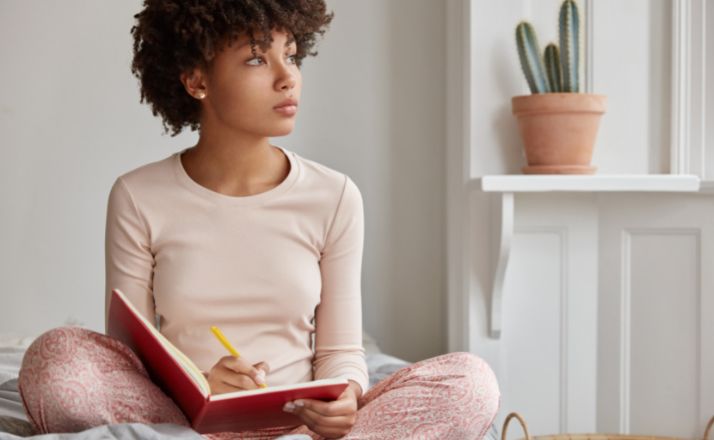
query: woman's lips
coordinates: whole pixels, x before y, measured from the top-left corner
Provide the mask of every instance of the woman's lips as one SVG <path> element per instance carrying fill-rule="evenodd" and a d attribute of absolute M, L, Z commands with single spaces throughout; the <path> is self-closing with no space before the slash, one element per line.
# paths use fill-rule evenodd
<path fill-rule="evenodd" d="M 285 106 L 275 107 L 274 110 L 283 115 L 288 116 L 292 116 L 296 114 L 297 110 L 297 106 L 295 105 L 287 105 Z"/>

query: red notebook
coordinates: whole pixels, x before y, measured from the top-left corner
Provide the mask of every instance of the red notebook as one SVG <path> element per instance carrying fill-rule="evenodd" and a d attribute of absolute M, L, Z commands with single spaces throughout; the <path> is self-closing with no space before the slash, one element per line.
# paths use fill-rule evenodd
<path fill-rule="evenodd" d="M 141 315 L 119 289 L 113 289 L 110 304 L 108 334 L 126 344 L 139 356 L 153 381 L 173 399 L 189 420 L 193 429 L 200 433 L 247 430 L 278 426 L 299 425 L 303 423 L 298 416 L 282 411 L 284 403 L 300 398 L 318 399 L 325 401 L 336 400 L 348 385 L 347 379 L 324 379 L 295 384 L 277 386 L 212 395 L 209 384 L 199 368 Z"/>

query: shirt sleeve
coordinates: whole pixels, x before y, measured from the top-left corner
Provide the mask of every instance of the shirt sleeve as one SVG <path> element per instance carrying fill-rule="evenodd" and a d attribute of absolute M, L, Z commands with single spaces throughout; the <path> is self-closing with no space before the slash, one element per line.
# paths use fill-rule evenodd
<path fill-rule="evenodd" d="M 108 312 L 112 289 L 118 289 L 122 291 L 137 309 L 149 322 L 154 323 L 153 278 L 154 259 L 150 246 L 150 236 L 147 224 L 137 208 L 129 190 L 124 181 L 119 177 L 112 186 L 108 200 L 105 237 L 105 332 L 108 327 Z"/>
<path fill-rule="evenodd" d="M 364 223 L 363 202 L 360 191 L 351 179 L 345 175 L 345 182 L 333 221 L 329 229 L 321 256 L 320 265 L 322 283 L 321 300 L 316 309 L 315 320 L 315 353 L 313 365 L 315 379 L 342 377 L 357 382 L 362 388 L 363 393 L 367 391 L 369 382 L 362 339 L 361 276 L 364 233 Z"/>

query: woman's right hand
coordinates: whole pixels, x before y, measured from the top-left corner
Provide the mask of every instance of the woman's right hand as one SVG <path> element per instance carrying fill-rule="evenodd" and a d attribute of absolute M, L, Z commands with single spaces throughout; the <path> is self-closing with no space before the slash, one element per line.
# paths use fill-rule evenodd
<path fill-rule="evenodd" d="M 208 373 L 207 377 L 211 390 L 211 394 L 218 394 L 243 390 L 249 390 L 259 388 L 259 384 L 265 384 L 265 376 L 270 370 L 270 366 L 265 362 L 259 362 L 252 365 L 245 361 L 242 357 L 238 358 L 231 356 L 225 356 L 218 361 L 211 369 Z"/>

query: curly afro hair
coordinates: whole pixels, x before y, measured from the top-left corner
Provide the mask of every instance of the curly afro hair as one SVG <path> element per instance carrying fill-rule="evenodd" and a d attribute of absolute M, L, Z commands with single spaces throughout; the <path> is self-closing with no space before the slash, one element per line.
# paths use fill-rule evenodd
<path fill-rule="evenodd" d="M 131 71 L 139 79 L 142 103 L 146 101 L 151 105 L 153 116 L 162 116 L 165 133 L 172 129 L 171 137 L 178 135 L 184 126 L 189 126 L 193 132 L 200 126 L 200 104 L 186 92 L 180 78 L 181 73 L 189 72 L 198 67 L 208 69 L 215 55 L 242 35 L 247 34 L 254 39 L 256 35 L 262 35 L 262 40 L 255 41 L 265 52 L 272 42 L 271 31 L 276 29 L 288 31 L 297 44 L 296 63 L 298 67 L 307 55 L 318 55 L 313 49 L 318 35 L 324 34 L 334 14 L 327 12 L 324 0 L 144 0 L 143 10 L 133 17 L 138 21 L 131 29 L 133 40 L 133 58 Z"/>

